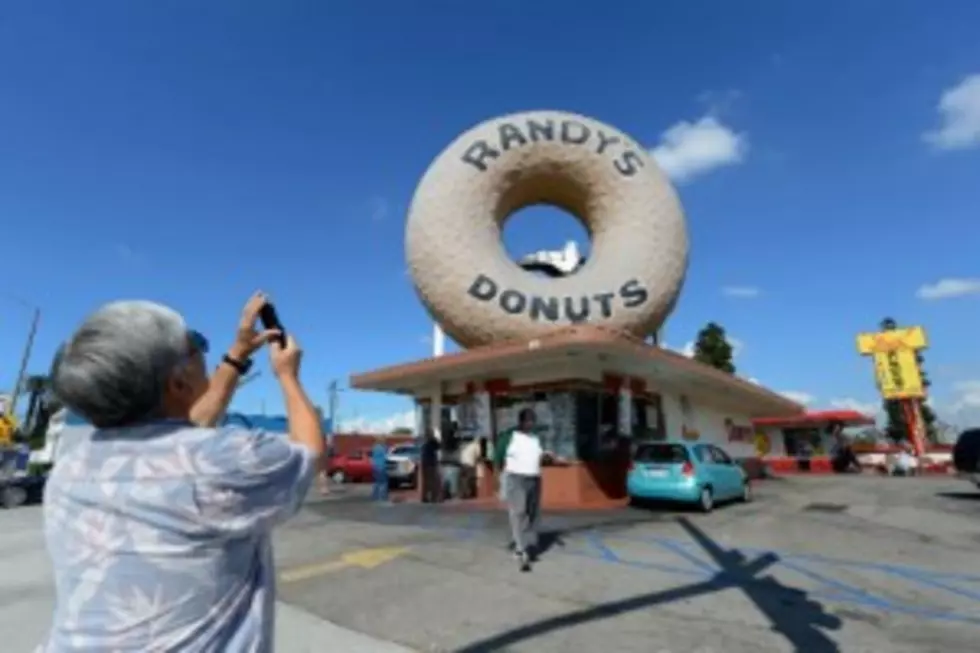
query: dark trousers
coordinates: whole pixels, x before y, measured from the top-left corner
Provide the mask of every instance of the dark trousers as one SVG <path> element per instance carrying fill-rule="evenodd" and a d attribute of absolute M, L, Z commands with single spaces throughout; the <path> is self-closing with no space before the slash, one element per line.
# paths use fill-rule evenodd
<path fill-rule="evenodd" d="M 460 498 L 467 499 L 476 497 L 477 493 L 477 472 L 476 467 L 462 465 L 460 472 Z"/>
<path fill-rule="evenodd" d="M 426 465 L 422 467 L 421 489 L 422 487 L 422 501 L 429 503 L 438 503 L 441 499 L 441 489 L 442 489 L 438 465 Z"/>

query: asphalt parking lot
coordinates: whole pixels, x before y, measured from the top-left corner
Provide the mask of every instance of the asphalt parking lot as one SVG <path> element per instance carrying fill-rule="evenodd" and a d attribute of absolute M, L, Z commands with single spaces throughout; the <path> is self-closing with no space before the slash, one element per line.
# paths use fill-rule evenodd
<path fill-rule="evenodd" d="M 980 631 L 980 579 L 976 551 L 980 541 L 980 491 L 952 479 L 896 479 L 869 477 L 797 478 L 760 483 L 755 503 L 722 507 L 709 516 L 665 509 L 545 515 L 548 549 L 532 573 L 521 574 L 505 549 L 506 525 L 501 512 L 473 512 L 458 506 L 372 505 L 355 490 L 328 500 L 312 499 L 302 513 L 277 535 L 277 550 L 282 604 L 342 627 L 418 651 L 655 652 L 822 651 L 972 651 Z M 37 510 L 30 508 L 0 514 L 0 543 L 16 555 L 0 560 L 0 621 L 3 632 L 44 631 L 50 597 L 42 555 L 38 556 Z M 355 649 L 325 635 L 306 650 L 352 653 Z M 27 628 L 24 604 L 41 614 Z M 297 640 L 309 634 L 297 632 L 283 636 Z M 384 650 L 364 644 L 358 651 Z"/>

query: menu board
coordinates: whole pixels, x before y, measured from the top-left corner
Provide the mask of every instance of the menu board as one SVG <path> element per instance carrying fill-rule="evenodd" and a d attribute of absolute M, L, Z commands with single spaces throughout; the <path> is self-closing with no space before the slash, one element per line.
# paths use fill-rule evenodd
<path fill-rule="evenodd" d="M 548 398 L 552 422 L 551 445 L 547 448 L 558 456 L 565 459 L 574 459 L 576 455 L 576 407 L 575 394 L 568 392 L 562 393 L 551 393 Z"/>

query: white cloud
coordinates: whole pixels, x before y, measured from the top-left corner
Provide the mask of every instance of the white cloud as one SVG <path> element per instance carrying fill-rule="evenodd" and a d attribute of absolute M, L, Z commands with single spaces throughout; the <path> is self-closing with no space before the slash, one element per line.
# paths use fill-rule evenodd
<path fill-rule="evenodd" d="M 683 182 L 717 168 L 737 164 L 743 161 L 747 155 L 749 147 L 748 135 L 741 133 L 737 133 L 714 117 L 708 114 L 695 122 L 681 121 L 668 128 L 661 136 L 661 143 L 651 150 L 651 154 L 670 178 L 677 182 Z"/>
<path fill-rule="evenodd" d="M 943 299 L 980 294 L 980 278 L 944 278 L 933 284 L 927 284 L 922 286 L 918 289 L 916 294 L 919 299 L 929 300 Z"/>
<path fill-rule="evenodd" d="M 733 358 L 738 356 L 743 353 L 746 347 L 743 341 L 733 337 L 728 337 L 727 339 L 732 348 L 732 352 Z"/>
<path fill-rule="evenodd" d="M 946 410 L 942 411 L 947 421 L 962 427 L 971 427 L 980 426 L 980 380 L 970 380 L 953 384 L 953 398 Z"/>
<path fill-rule="evenodd" d="M 388 215 L 390 211 L 390 206 L 387 200 L 381 197 L 372 197 L 368 204 L 368 211 L 371 222 L 379 222 L 385 219 Z"/>
<path fill-rule="evenodd" d="M 847 397 L 845 398 L 836 398 L 832 399 L 828 402 L 831 408 L 842 410 L 852 410 L 880 419 L 882 410 L 882 406 L 880 402 L 866 402 L 853 398 Z"/>
<path fill-rule="evenodd" d="M 339 420 L 339 427 L 338 432 L 345 433 L 356 433 L 387 434 L 398 428 L 408 428 L 414 431 L 416 427 L 416 413 L 414 409 L 375 419 L 363 417 Z"/>
<path fill-rule="evenodd" d="M 803 405 L 809 405 L 816 399 L 813 395 L 805 392 L 788 390 L 789 391 L 780 391 L 779 393 L 790 400 Z"/>
<path fill-rule="evenodd" d="M 729 297 L 736 298 L 756 298 L 761 294 L 761 290 L 759 288 L 751 286 L 724 286 L 722 289 L 722 294 Z"/>
<path fill-rule="evenodd" d="M 980 74 L 974 74 L 966 77 L 957 85 L 942 92 L 937 108 L 939 115 L 939 128 L 924 133 L 923 139 L 934 148 L 942 150 L 959 150 L 974 147 L 980 147 Z"/>

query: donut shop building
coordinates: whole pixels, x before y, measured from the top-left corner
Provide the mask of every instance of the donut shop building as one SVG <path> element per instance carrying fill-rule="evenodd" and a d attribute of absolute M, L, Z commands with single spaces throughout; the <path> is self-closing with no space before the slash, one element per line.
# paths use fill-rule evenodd
<path fill-rule="evenodd" d="M 462 436 L 492 438 L 515 425 L 518 412 L 532 407 L 544 447 L 566 462 L 542 470 L 543 503 L 547 506 L 578 506 L 624 499 L 633 441 L 678 438 L 722 444 L 732 457 L 752 458 L 756 450 L 752 418 L 791 416 L 804 412 L 803 407 L 765 388 L 644 342 L 645 336 L 658 332 L 677 304 L 689 264 L 686 221 L 680 201 L 668 178 L 639 143 L 618 129 L 585 116 L 558 111 L 531 111 L 488 120 L 461 134 L 431 162 L 414 193 L 406 222 L 406 260 L 418 298 L 444 333 L 464 351 L 352 376 L 351 387 L 412 396 L 422 409 L 422 421 L 438 439 L 448 426 L 447 407 L 454 413 Z M 502 243 L 502 227 L 517 210 L 537 204 L 552 204 L 576 216 L 590 233 L 591 255 L 544 278 L 512 261 Z M 492 470 L 478 467 L 478 495 L 492 496 L 495 485 Z"/>
<path fill-rule="evenodd" d="M 351 376 L 352 388 L 390 392 L 413 397 L 421 408 L 423 424 L 438 438 L 448 426 L 450 409 L 455 415 L 463 435 L 491 437 L 515 425 L 517 413 L 526 406 L 535 409 L 544 446 L 569 463 L 543 469 L 543 504 L 552 507 L 570 507 L 624 500 L 631 442 L 680 438 L 717 444 L 736 459 L 758 458 L 753 418 L 802 416 L 804 407 L 774 392 L 670 351 L 601 327 L 574 325 L 532 339 L 479 347 L 435 358 L 397 365 Z M 478 496 L 493 496 L 495 483 L 486 469 Z"/>

